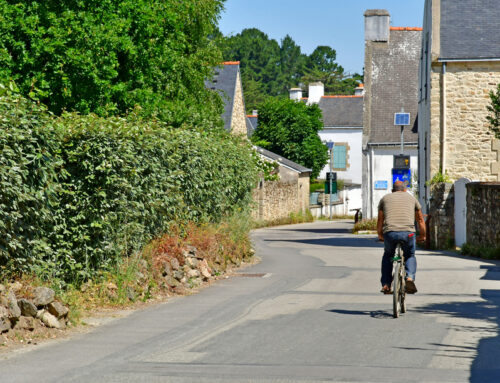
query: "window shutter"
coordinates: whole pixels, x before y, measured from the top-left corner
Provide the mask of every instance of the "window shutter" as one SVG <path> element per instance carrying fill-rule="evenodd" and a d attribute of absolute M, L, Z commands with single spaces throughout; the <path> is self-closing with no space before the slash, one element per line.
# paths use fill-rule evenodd
<path fill-rule="evenodd" d="M 338 145 L 340 146 L 334 146 L 334 168 L 337 169 L 345 169 L 346 167 L 346 146 L 342 146 Z"/>

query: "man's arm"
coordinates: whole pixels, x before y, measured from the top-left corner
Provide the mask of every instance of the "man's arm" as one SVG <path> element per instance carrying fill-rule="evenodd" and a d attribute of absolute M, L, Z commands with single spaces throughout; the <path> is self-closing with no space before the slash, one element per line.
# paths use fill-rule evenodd
<path fill-rule="evenodd" d="M 426 238 L 426 227 L 422 212 L 421 210 L 416 210 L 415 215 L 416 215 L 416 219 L 419 230 L 419 235 L 417 238 L 417 242 L 425 242 Z"/>
<path fill-rule="evenodd" d="M 377 227 L 378 238 L 380 241 L 384 241 L 383 232 L 384 215 L 383 210 L 379 210 L 378 212 Z"/>

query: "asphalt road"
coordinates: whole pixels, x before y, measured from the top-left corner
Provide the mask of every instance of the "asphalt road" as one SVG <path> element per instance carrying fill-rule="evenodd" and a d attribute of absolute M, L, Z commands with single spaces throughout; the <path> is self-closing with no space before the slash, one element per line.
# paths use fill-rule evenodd
<path fill-rule="evenodd" d="M 71 339 L 34 347 L 32 351 L 0 356 L 0 382 L 180 382 L 385 382 L 500 382 L 500 264 L 437 252 L 417 251 L 418 269 L 416 281 L 419 292 L 408 299 L 408 312 L 398 319 L 392 318 L 392 297 L 379 294 L 380 262 L 383 247 L 374 241 L 375 236 L 355 236 L 348 233 L 352 222 L 319 222 L 311 224 L 288 226 L 257 230 L 253 235 L 257 255 L 263 259 L 258 265 L 242 270 L 240 276 L 221 281 L 195 295 L 175 299 L 110 322 Z"/>

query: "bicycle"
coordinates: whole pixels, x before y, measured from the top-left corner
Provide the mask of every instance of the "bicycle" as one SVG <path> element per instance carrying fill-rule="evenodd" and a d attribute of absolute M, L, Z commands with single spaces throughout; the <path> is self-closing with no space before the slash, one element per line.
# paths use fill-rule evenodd
<path fill-rule="evenodd" d="M 393 270 L 393 317 L 398 318 L 401 313 L 406 313 L 406 277 L 405 262 L 402 250 L 402 246 L 403 242 L 398 242 L 396 247 L 395 256 L 391 259 L 394 265 Z"/>

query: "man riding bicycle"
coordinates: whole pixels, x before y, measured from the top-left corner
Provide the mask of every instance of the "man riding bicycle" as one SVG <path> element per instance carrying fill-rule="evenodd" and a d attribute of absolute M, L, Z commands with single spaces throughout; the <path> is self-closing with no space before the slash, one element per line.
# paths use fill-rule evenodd
<path fill-rule="evenodd" d="M 400 181 L 396 181 L 393 186 L 392 193 L 384 196 L 380 201 L 378 207 L 378 216 L 377 227 L 378 237 L 380 241 L 384 241 L 384 252 L 382 260 L 381 270 L 382 274 L 381 279 L 382 288 L 381 292 L 385 294 L 391 294 L 392 272 L 393 263 L 391 258 L 394 257 L 396 247 L 398 242 L 402 242 L 402 248 L 404 253 L 406 274 L 406 292 L 410 294 L 416 293 L 417 289 L 414 283 L 417 265 L 415 255 L 415 220 L 419 228 L 419 235 L 416 241 L 421 242 L 425 241 L 426 231 L 420 203 L 410 194 L 406 192 L 406 188 L 404 183 Z"/>

